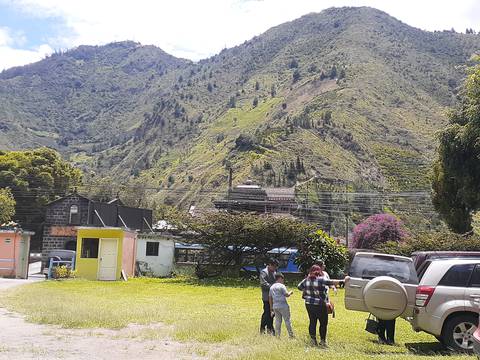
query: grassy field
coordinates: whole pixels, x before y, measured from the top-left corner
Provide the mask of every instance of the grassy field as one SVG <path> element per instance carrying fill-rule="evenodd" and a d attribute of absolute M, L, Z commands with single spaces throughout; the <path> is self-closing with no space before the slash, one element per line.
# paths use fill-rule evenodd
<path fill-rule="evenodd" d="M 255 283 L 236 280 L 221 280 L 202 282 L 185 278 L 167 279 L 145 279 L 132 279 L 127 282 L 97 282 L 81 280 L 42 282 L 21 287 L 11 291 L 0 297 L 0 305 L 26 315 L 29 321 L 45 324 L 57 324 L 67 328 L 94 328 L 99 327 L 120 328 L 132 323 L 146 324 L 160 322 L 166 324 L 165 330 L 148 330 L 138 336 L 161 339 L 167 335 L 179 340 L 194 344 L 195 352 L 217 358 L 240 359 L 317 359 L 321 356 L 330 359 L 366 359 L 376 355 L 386 359 L 424 359 L 444 357 L 451 359 L 468 359 L 466 356 L 454 355 L 444 352 L 434 338 L 426 334 L 413 332 L 404 320 L 397 321 L 397 346 L 388 346 L 376 344 L 374 336 L 363 331 L 366 314 L 346 311 L 343 305 L 343 291 L 332 297 L 337 309 L 336 319 L 330 319 L 328 339 L 329 349 L 323 350 L 308 346 L 307 316 L 300 294 L 297 290 L 289 301 L 291 306 L 293 323 L 296 339 L 290 340 L 283 333 L 281 340 L 266 336 L 258 336 L 258 329 L 261 312 L 260 290 Z"/>

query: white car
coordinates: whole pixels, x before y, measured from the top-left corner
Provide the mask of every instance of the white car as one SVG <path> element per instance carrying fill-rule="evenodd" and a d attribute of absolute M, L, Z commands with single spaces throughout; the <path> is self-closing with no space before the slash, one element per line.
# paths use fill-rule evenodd
<path fill-rule="evenodd" d="M 407 257 L 374 253 L 359 252 L 355 254 L 349 269 L 349 273 L 345 283 L 345 305 L 347 309 L 359 311 L 368 312 L 383 320 L 391 320 L 400 316 L 406 318 L 413 317 L 415 302 L 415 296 L 418 283 L 418 279 L 412 259 Z"/>
<path fill-rule="evenodd" d="M 477 327 L 480 295 L 480 259 L 450 259 L 428 260 L 420 269 L 418 277 L 411 258 L 390 255 L 371 253 L 357 253 L 353 259 L 345 286 L 345 305 L 346 309 L 369 312 L 381 319 L 390 320 L 400 316 L 410 321 L 414 330 L 427 332 L 435 336 L 449 348 L 459 351 L 473 351 L 473 334 Z"/>
<path fill-rule="evenodd" d="M 471 351 L 473 347 L 473 336 L 478 324 L 478 315 L 480 300 L 480 259 L 444 259 L 429 261 L 423 266 L 419 275 L 420 281 L 416 293 L 416 299 L 413 318 L 411 322 L 414 331 L 424 331 L 433 335 L 448 347 L 454 350 L 463 351 Z"/>

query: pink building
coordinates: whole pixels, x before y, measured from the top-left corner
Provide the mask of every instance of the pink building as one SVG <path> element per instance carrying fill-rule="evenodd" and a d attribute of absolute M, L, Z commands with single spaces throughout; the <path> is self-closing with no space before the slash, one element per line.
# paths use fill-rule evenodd
<path fill-rule="evenodd" d="M 21 230 L 22 229 L 8 229 L 6 230 L 0 230 L 0 277 L 4 277 L 21 278 L 26 279 L 28 276 L 28 271 L 30 243 L 30 238 L 35 233 Z"/>

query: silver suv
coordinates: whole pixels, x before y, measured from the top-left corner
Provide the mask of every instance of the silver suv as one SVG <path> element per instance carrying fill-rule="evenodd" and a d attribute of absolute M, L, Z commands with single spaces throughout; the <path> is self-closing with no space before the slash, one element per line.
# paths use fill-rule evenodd
<path fill-rule="evenodd" d="M 455 350 L 464 351 L 471 351 L 473 347 L 473 334 L 477 328 L 480 293 L 480 259 L 445 259 L 429 261 L 423 266 L 419 275 L 420 281 L 416 293 L 414 315 L 411 321 L 414 331 L 424 331 L 433 335 L 448 347 Z"/>
<path fill-rule="evenodd" d="M 404 318 L 412 318 L 414 312 L 416 291 L 418 283 L 418 277 L 412 259 L 407 257 L 375 253 L 357 252 L 353 258 L 345 284 L 345 305 L 347 309 L 352 310 L 368 312 L 383 320 L 390 320 L 400 316 Z"/>
<path fill-rule="evenodd" d="M 418 275 L 411 258 L 391 255 L 372 253 L 357 253 L 352 261 L 347 279 L 345 283 L 345 305 L 347 309 L 368 312 L 379 318 L 386 320 L 393 319 L 400 316 L 410 321 L 415 331 L 424 331 L 433 335 L 449 348 L 460 351 L 471 351 L 473 347 L 473 340 L 472 336 L 478 324 L 478 312 L 480 296 L 480 259 L 452 259 L 430 260 L 423 264 Z"/>

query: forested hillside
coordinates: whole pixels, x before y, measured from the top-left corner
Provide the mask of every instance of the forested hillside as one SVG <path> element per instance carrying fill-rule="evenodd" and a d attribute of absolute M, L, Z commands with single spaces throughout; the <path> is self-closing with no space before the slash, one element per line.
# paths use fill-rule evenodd
<path fill-rule="evenodd" d="M 208 202 L 227 187 L 227 167 L 233 167 L 235 183 L 251 178 L 267 186 L 288 186 L 311 179 L 315 189 L 347 188 L 358 189 L 416 190 L 429 188 L 428 171 L 435 146 L 435 133 L 446 121 L 445 108 L 454 104 L 457 87 L 465 75 L 464 68 L 473 54 L 480 51 L 480 35 L 449 32 L 427 32 L 411 27 L 373 8 L 333 8 L 275 27 L 243 44 L 196 63 L 170 56 L 158 48 L 130 42 L 115 43 L 104 46 L 82 46 L 27 66 L 6 70 L 0 74 L 0 149 L 16 149 L 46 145 L 56 148 L 85 170 L 124 180 L 128 176 L 139 177 L 149 186 L 173 190 L 159 193 L 157 198 L 186 205 L 192 200 Z"/>

